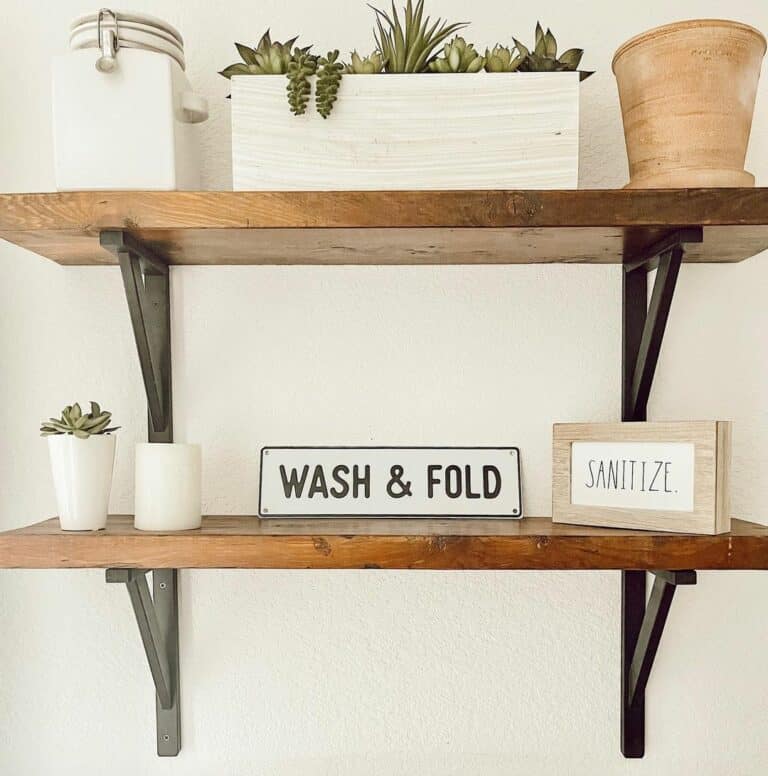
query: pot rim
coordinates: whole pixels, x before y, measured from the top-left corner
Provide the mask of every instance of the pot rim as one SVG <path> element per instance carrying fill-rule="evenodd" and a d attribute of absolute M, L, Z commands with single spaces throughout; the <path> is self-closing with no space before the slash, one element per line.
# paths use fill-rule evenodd
<path fill-rule="evenodd" d="M 767 43 L 766 38 L 761 31 L 745 23 L 732 20 L 710 18 L 686 20 L 665 24 L 637 34 L 619 46 L 613 57 L 611 67 L 614 74 L 616 64 L 619 58 L 636 46 L 665 35 L 671 35 L 679 31 L 688 29 L 720 27 L 724 28 L 737 29 L 754 36 L 761 40 L 763 45 L 763 55 L 765 55 Z"/>

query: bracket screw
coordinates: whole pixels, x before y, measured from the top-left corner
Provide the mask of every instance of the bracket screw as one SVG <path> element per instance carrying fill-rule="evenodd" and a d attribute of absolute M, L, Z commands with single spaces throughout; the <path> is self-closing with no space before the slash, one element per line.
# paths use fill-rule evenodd
<path fill-rule="evenodd" d="M 170 736 L 168 734 L 164 734 L 163 737 L 162 736 L 164 742 L 168 742 L 170 740 Z"/>
<path fill-rule="evenodd" d="M 167 587 L 167 583 L 163 582 L 161 582 L 159 586 L 161 590 L 162 588 L 164 591 Z"/>

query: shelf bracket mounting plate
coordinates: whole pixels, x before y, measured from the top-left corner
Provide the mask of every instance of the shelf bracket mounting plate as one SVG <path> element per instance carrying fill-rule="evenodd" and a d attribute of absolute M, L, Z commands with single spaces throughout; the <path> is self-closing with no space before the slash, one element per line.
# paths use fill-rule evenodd
<path fill-rule="evenodd" d="M 106 582 L 111 583 L 124 583 L 127 588 L 156 691 L 157 739 L 157 752 L 159 756 L 176 756 L 180 750 L 179 661 L 177 569 L 153 569 L 153 594 L 150 595 L 145 570 L 135 569 L 111 568 L 106 570 Z"/>
<path fill-rule="evenodd" d="M 116 256 L 120 266 L 147 398 L 149 421 L 149 442 L 172 442 L 171 342 L 170 337 L 170 291 L 168 266 L 145 245 L 123 230 L 105 230 L 100 233 L 100 244 Z"/>
<path fill-rule="evenodd" d="M 647 420 L 647 406 L 678 275 L 684 252 L 683 244 L 701 242 L 704 236 L 700 226 L 673 231 L 638 255 L 624 256 L 623 271 L 622 367 L 622 421 L 643 421 Z M 645 749 L 645 690 L 677 584 L 696 584 L 696 571 L 656 571 L 650 599 L 646 601 L 646 571 L 624 570 L 621 574 L 621 751 L 626 758 L 643 758 Z M 648 274 L 655 269 L 656 275 L 649 303 L 648 298 Z"/>

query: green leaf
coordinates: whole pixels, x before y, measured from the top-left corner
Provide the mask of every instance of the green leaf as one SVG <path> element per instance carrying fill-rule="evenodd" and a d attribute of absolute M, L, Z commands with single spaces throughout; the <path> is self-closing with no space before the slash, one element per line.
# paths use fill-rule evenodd
<path fill-rule="evenodd" d="M 90 404 L 91 414 L 95 417 L 101 415 L 101 410 L 100 405 L 96 402 L 90 400 Z"/>
<path fill-rule="evenodd" d="M 484 67 L 485 63 L 485 58 L 482 56 L 478 56 L 467 66 L 467 73 L 473 73 L 478 72 Z"/>
<path fill-rule="evenodd" d="M 235 46 L 238 52 L 245 63 L 250 64 L 256 64 L 256 54 L 255 50 L 243 44 L 235 42 Z"/>
<path fill-rule="evenodd" d="M 557 45 L 556 40 L 554 36 L 548 28 L 544 38 L 545 48 L 545 56 L 555 58 L 557 51 Z"/>
<path fill-rule="evenodd" d="M 88 432 L 83 431 L 80 429 L 75 429 L 73 432 L 76 437 L 80 439 L 86 439 L 90 436 Z"/>
<path fill-rule="evenodd" d="M 248 65 L 244 63 L 234 63 L 218 73 L 220 75 L 228 79 L 235 75 L 249 75 L 251 72 Z"/>
<path fill-rule="evenodd" d="M 559 57 L 559 61 L 567 66 L 571 70 L 577 70 L 583 55 L 583 50 L 581 49 L 573 48 L 566 51 Z"/>
<path fill-rule="evenodd" d="M 521 58 L 525 58 L 529 56 L 529 49 L 523 44 L 515 38 L 512 39 L 519 53 Z"/>
<path fill-rule="evenodd" d="M 82 411 L 79 403 L 75 403 L 71 408 L 70 415 L 71 419 L 75 422 L 79 420 L 82 416 Z"/>
<path fill-rule="evenodd" d="M 87 430 L 91 434 L 98 434 L 103 433 L 108 426 L 110 421 L 109 416 L 99 421 L 98 423 L 91 427 L 83 430 Z"/>

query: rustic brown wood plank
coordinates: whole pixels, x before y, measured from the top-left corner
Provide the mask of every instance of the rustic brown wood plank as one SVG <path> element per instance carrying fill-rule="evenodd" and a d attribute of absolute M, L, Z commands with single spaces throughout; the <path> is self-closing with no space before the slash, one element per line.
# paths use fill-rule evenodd
<path fill-rule="evenodd" d="M 517 191 L 323 192 L 83 192 L 0 195 L 0 237 L 63 264 L 101 265 L 115 261 L 97 243 L 102 229 L 125 229 L 151 244 L 157 253 L 174 264 L 342 264 L 511 263 L 562 262 L 613 263 L 646 247 L 680 226 L 704 226 L 704 243 L 688 246 L 687 262 L 737 262 L 768 248 L 768 188 L 740 189 Z"/>
<path fill-rule="evenodd" d="M 202 530 L 170 534 L 136 532 L 130 516 L 114 516 L 105 531 L 93 533 L 68 533 L 60 531 L 57 519 L 0 534 L 0 568 L 85 568 L 126 567 L 149 568 L 380 569 L 540 569 L 768 569 L 768 528 L 734 519 L 731 533 L 714 536 L 687 535 L 556 525 L 548 518 L 527 518 L 523 520 L 347 519 L 263 520 L 249 516 L 204 518 Z"/>

